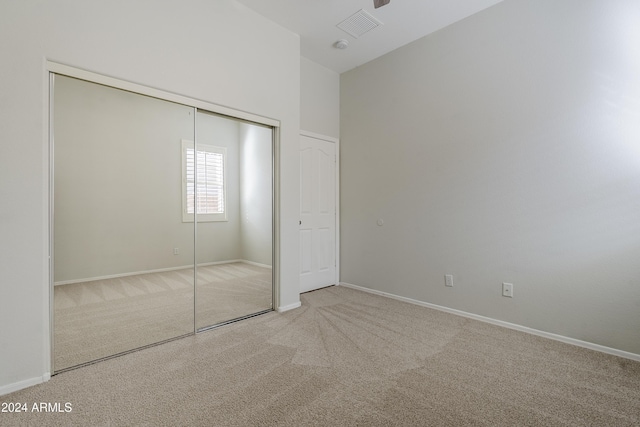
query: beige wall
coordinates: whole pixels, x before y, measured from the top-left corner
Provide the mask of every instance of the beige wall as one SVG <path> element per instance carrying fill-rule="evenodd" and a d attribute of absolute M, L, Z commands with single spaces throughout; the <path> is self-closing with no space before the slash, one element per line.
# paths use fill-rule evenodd
<path fill-rule="evenodd" d="M 26 1 L 0 3 L 0 53 L 6 60 L 0 70 L 0 140 L 0 235 L 3 243 L 0 247 L 0 325 L 0 391 L 6 391 L 45 379 L 50 371 L 48 181 L 48 76 L 45 63 L 47 59 L 122 79 L 276 119 L 281 120 L 281 232 L 281 278 L 280 307 L 298 303 L 298 212 L 299 198 L 298 139 L 300 120 L 300 62 L 298 37 L 231 0 L 141 1 Z"/>
<path fill-rule="evenodd" d="M 272 266 L 272 194 L 271 190 L 272 180 L 272 132 L 270 128 L 244 123 L 240 123 L 239 128 L 239 145 L 240 159 L 239 170 L 240 200 L 239 204 L 240 218 L 239 243 L 240 241 L 241 258 L 247 261 Z"/>
<path fill-rule="evenodd" d="M 197 229 L 197 246 L 196 255 L 198 264 L 227 261 L 241 258 L 240 217 L 240 151 L 239 147 L 240 137 L 239 130 L 240 122 L 206 112 L 198 111 L 196 123 L 196 143 L 201 144 L 226 148 L 226 198 L 225 202 L 226 206 L 227 221 L 213 222 L 198 222 Z"/>
<path fill-rule="evenodd" d="M 54 254 L 54 279 L 55 283 L 193 265 L 193 222 L 182 222 L 182 167 L 181 140 L 194 141 L 193 108 L 63 76 L 56 76 L 54 94 L 55 163 Z M 199 143 L 227 148 L 226 192 L 227 222 L 201 222 L 198 227 L 198 263 L 204 263 L 240 259 L 239 121 L 199 112 L 197 123 Z"/>
<path fill-rule="evenodd" d="M 636 41 L 640 39 L 640 4 L 633 0 L 508 0 L 341 76 L 341 279 L 346 282 L 630 352 L 640 354 L 640 135 L 640 58 Z M 514 283 L 514 299 L 501 297 L 502 281 Z M 455 287 L 444 287 L 444 274 L 454 274 Z M 375 225 L 378 218 L 384 219 L 384 226 Z"/>
<path fill-rule="evenodd" d="M 300 129 L 306 131 L 339 139 L 340 113 L 340 78 L 339 74 L 301 56 L 300 60 L 301 68 L 301 97 L 300 101 L 301 109 L 301 122 Z"/>

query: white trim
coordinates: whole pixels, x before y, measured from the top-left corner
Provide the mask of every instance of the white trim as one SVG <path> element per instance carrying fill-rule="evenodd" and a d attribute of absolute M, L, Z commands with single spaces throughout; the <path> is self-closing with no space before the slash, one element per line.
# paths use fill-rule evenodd
<path fill-rule="evenodd" d="M 279 313 L 282 313 L 301 307 L 301 303 L 299 300 L 298 302 L 284 306 L 279 307 L 275 310 Z"/>
<path fill-rule="evenodd" d="M 272 266 L 247 260 L 240 260 L 240 262 L 255 266 L 270 269 L 272 269 Z"/>
<path fill-rule="evenodd" d="M 281 297 L 281 288 L 280 284 L 282 264 L 281 263 L 281 249 L 280 242 L 281 230 L 280 205 L 281 201 L 280 194 L 280 163 L 281 159 L 280 146 L 280 127 L 274 127 L 272 133 L 272 211 L 273 215 L 272 220 L 272 265 L 278 266 L 272 271 L 272 307 L 276 307 L 280 305 Z"/>
<path fill-rule="evenodd" d="M 144 274 L 158 273 L 193 268 L 192 264 L 180 266 L 156 269 L 150 270 L 131 272 L 109 275 L 63 281 L 54 282 L 54 286 L 96 281 L 124 277 L 134 276 Z M 196 266 L 200 267 L 236 263 L 244 263 L 261 267 L 272 269 L 272 266 L 265 265 L 242 259 L 235 259 L 233 260 L 229 260 L 213 262 L 200 263 Z"/>
<path fill-rule="evenodd" d="M 335 174 L 335 194 L 336 198 L 335 205 L 335 225 L 336 229 L 335 236 L 335 241 L 336 245 L 335 250 L 335 265 L 336 269 L 335 274 L 335 283 L 340 284 L 340 141 L 336 138 L 335 145 L 336 143 L 335 152 L 336 157 Z"/>
<path fill-rule="evenodd" d="M 40 377 L 36 377 L 29 379 L 10 384 L 5 385 L 0 387 L 0 396 L 3 396 L 26 388 L 46 382 L 50 380 L 51 376 L 49 372 L 47 372 Z"/>
<path fill-rule="evenodd" d="M 42 85 L 45 91 L 44 114 L 44 122 L 47 129 L 43 132 L 46 140 L 45 144 L 47 156 L 47 171 L 46 178 L 47 198 L 46 247 L 46 260 L 47 270 L 45 294 L 45 309 L 43 319 L 44 340 L 43 353 L 43 372 L 54 372 L 54 366 L 54 303 L 54 258 L 54 247 L 53 243 L 54 223 L 54 142 L 53 138 L 54 92 L 54 85 L 55 75 L 47 70 L 47 59 L 43 57 L 43 73 L 46 84 Z"/>
<path fill-rule="evenodd" d="M 637 354 L 584 341 L 531 328 L 479 315 L 421 301 L 384 292 L 367 288 L 349 283 L 341 282 L 340 285 L 350 288 L 416 305 L 441 311 L 460 316 L 503 327 L 565 343 L 608 354 L 636 361 L 640 361 L 640 354 Z"/>
<path fill-rule="evenodd" d="M 280 127 L 280 121 L 278 120 L 215 104 L 185 96 L 138 84 L 92 72 L 63 64 L 47 60 L 46 65 L 48 71 L 124 90 L 181 104 L 248 121 L 274 127 Z"/>
<path fill-rule="evenodd" d="M 338 143 L 339 139 L 332 137 L 315 133 L 303 130 L 300 130 L 300 135 L 305 136 L 316 139 L 322 140 L 333 143 Z"/>

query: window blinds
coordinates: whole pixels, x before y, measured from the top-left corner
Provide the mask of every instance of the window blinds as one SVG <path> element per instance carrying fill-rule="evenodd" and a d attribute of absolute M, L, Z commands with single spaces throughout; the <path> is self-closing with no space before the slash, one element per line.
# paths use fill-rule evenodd
<path fill-rule="evenodd" d="M 217 214 L 224 213 L 225 208 L 224 191 L 224 155 L 220 153 L 203 150 L 198 150 L 196 156 L 194 148 L 186 148 L 186 186 L 187 192 L 186 197 L 188 214 L 193 214 L 197 203 L 197 214 Z"/>

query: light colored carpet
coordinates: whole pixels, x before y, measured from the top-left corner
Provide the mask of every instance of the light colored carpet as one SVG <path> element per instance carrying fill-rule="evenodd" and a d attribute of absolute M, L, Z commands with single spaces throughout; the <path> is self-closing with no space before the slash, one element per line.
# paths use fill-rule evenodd
<path fill-rule="evenodd" d="M 197 329 L 217 324 L 226 321 L 272 308 L 272 270 L 270 269 L 244 263 L 232 263 L 215 266 L 199 267 L 198 272 L 196 307 L 196 325 Z"/>
<path fill-rule="evenodd" d="M 463 426 L 640 426 L 640 363 L 342 287 L 332 287 L 302 295 L 303 307 L 283 314 L 270 313 L 193 336 L 57 375 L 50 382 L 0 398 L 4 402 L 70 402 L 71 413 L 34 413 L 0 414 L 1 425 L 120 426 L 138 425 L 153 426 Z"/>
<path fill-rule="evenodd" d="M 191 333 L 194 329 L 193 268 L 166 272 L 153 273 L 58 286 L 54 287 L 54 367 L 55 371 Z M 225 264 L 198 267 L 198 280 L 195 324 L 197 328 L 205 327 L 243 316 L 270 309 L 272 304 L 271 269 L 237 262 Z"/>

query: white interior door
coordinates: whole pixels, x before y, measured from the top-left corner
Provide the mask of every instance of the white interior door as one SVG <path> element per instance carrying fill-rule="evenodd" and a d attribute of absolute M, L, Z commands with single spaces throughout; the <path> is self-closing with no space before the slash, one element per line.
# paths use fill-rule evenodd
<path fill-rule="evenodd" d="M 300 169 L 301 173 L 300 196 L 300 226 L 299 230 L 300 246 L 300 292 L 304 292 L 335 284 L 336 278 L 336 143 L 308 136 L 301 135 L 300 146 Z"/>

